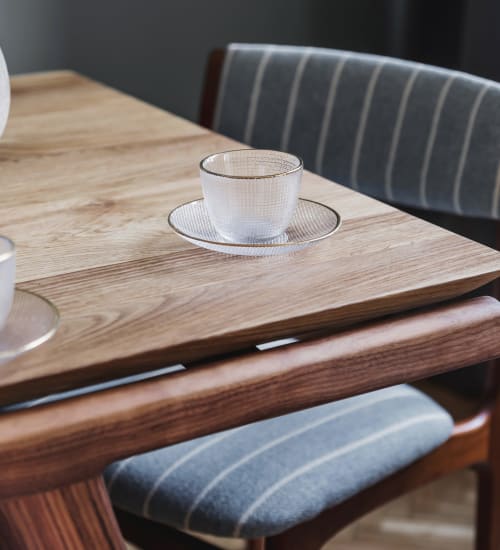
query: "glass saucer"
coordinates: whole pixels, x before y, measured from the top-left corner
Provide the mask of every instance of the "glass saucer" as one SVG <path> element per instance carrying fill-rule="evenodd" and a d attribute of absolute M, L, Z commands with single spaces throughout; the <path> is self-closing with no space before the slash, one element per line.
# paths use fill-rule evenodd
<path fill-rule="evenodd" d="M 295 213 L 289 226 L 283 234 L 273 239 L 256 241 L 251 243 L 237 243 L 224 239 L 215 229 L 211 222 L 203 199 L 198 199 L 177 207 L 169 214 L 168 223 L 177 234 L 186 240 L 198 246 L 222 253 L 252 256 L 265 256 L 282 254 L 298 251 L 328 237 L 338 230 L 341 224 L 340 215 L 333 209 L 320 203 L 306 199 L 299 199 Z"/>
<path fill-rule="evenodd" d="M 16 289 L 15 291 L 13 304 L 6 324 L 0 332 L 0 364 L 12 359 L 19 355 L 36 347 L 50 339 L 55 333 L 59 324 L 59 314 L 57 308 L 48 300 L 32 292 Z"/>

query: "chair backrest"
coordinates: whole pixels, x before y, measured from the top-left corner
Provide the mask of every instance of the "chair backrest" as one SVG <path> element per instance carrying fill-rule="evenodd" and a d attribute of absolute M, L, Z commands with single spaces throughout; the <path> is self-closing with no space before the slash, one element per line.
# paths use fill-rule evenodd
<path fill-rule="evenodd" d="M 290 151 L 302 157 L 307 168 L 340 183 L 382 199 L 409 206 L 484 218 L 500 219 L 500 84 L 458 72 L 380 56 L 314 48 L 264 45 L 233 44 L 226 50 L 214 112 L 213 129 L 254 147 Z"/>

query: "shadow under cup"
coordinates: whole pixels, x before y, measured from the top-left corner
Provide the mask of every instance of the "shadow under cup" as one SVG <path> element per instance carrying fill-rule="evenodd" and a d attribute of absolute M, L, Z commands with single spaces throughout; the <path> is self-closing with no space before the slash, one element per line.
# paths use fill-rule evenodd
<path fill-rule="evenodd" d="M 266 150 L 243 149 L 212 154 L 200 162 L 200 173 L 204 198 L 210 219 L 218 233 L 228 241 L 246 243 L 270 240 L 284 233 L 288 226 L 296 209 L 303 169 L 302 159 L 284 152 Z"/>
<path fill-rule="evenodd" d="M 9 239 L 0 235 L 0 331 L 3 329 L 12 306 L 14 294 L 15 282 L 15 244 Z"/>

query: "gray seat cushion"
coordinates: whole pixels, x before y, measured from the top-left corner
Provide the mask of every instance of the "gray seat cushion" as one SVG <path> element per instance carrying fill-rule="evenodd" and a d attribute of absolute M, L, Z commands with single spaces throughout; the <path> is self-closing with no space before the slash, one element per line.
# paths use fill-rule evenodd
<path fill-rule="evenodd" d="M 416 460 L 444 442 L 451 434 L 453 422 L 448 413 L 422 393 L 408 386 L 402 385 L 366 394 L 208 436 L 130 458 L 110 466 L 105 474 L 112 501 L 119 508 L 175 527 L 221 536 L 251 538 L 276 534 L 317 515 L 325 509 L 346 499 Z"/>

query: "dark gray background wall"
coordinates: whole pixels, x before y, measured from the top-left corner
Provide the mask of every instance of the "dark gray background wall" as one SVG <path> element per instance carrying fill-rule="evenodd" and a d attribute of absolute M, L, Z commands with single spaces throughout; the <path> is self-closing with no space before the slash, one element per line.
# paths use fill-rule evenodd
<path fill-rule="evenodd" d="M 88 0 L 74 4 L 69 14 L 71 62 L 82 71 L 189 118 L 196 117 L 205 64 L 209 51 L 233 41 L 248 41 L 341 46 L 374 49 L 380 34 L 377 25 L 381 23 L 375 4 L 369 0 L 345 0 L 333 2 L 302 0 L 259 0 L 245 1 L 223 0 L 196 0 L 139 2 L 135 0 Z M 359 13 L 370 13 L 371 23 L 360 21 Z"/>
<path fill-rule="evenodd" d="M 51 0 L 0 0 L 0 43 L 12 73 L 55 68 L 72 68 L 188 118 L 196 120 L 205 65 L 209 52 L 232 41 L 249 41 L 317 45 L 369 51 L 384 51 L 384 2 L 376 0 L 254 0 L 250 1 L 220 0 L 89 0 L 81 1 Z"/>
<path fill-rule="evenodd" d="M 210 51 L 233 41 L 266 42 L 314 45 L 386 54 L 456 68 L 500 80 L 500 57 L 494 53 L 500 48 L 500 33 L 494 32 L 500 24 L 500 2 L 495 0 L 99 0 L 0 0 L 0 46 L 4 51 L 11 73 L 60 68 L 71 68 L 191 119 L 196 120 L 206 60 Z"/>
<path fill-rule="evenodd" d="M 36 70 L 44 70 L 65 67 L 68 63 L 65 41 L 65 30 L 66 26 L 63 9 L 64 0 L 0 0 L 0 45 L 6 58 L 11 73 L 30 72 Z"/>

